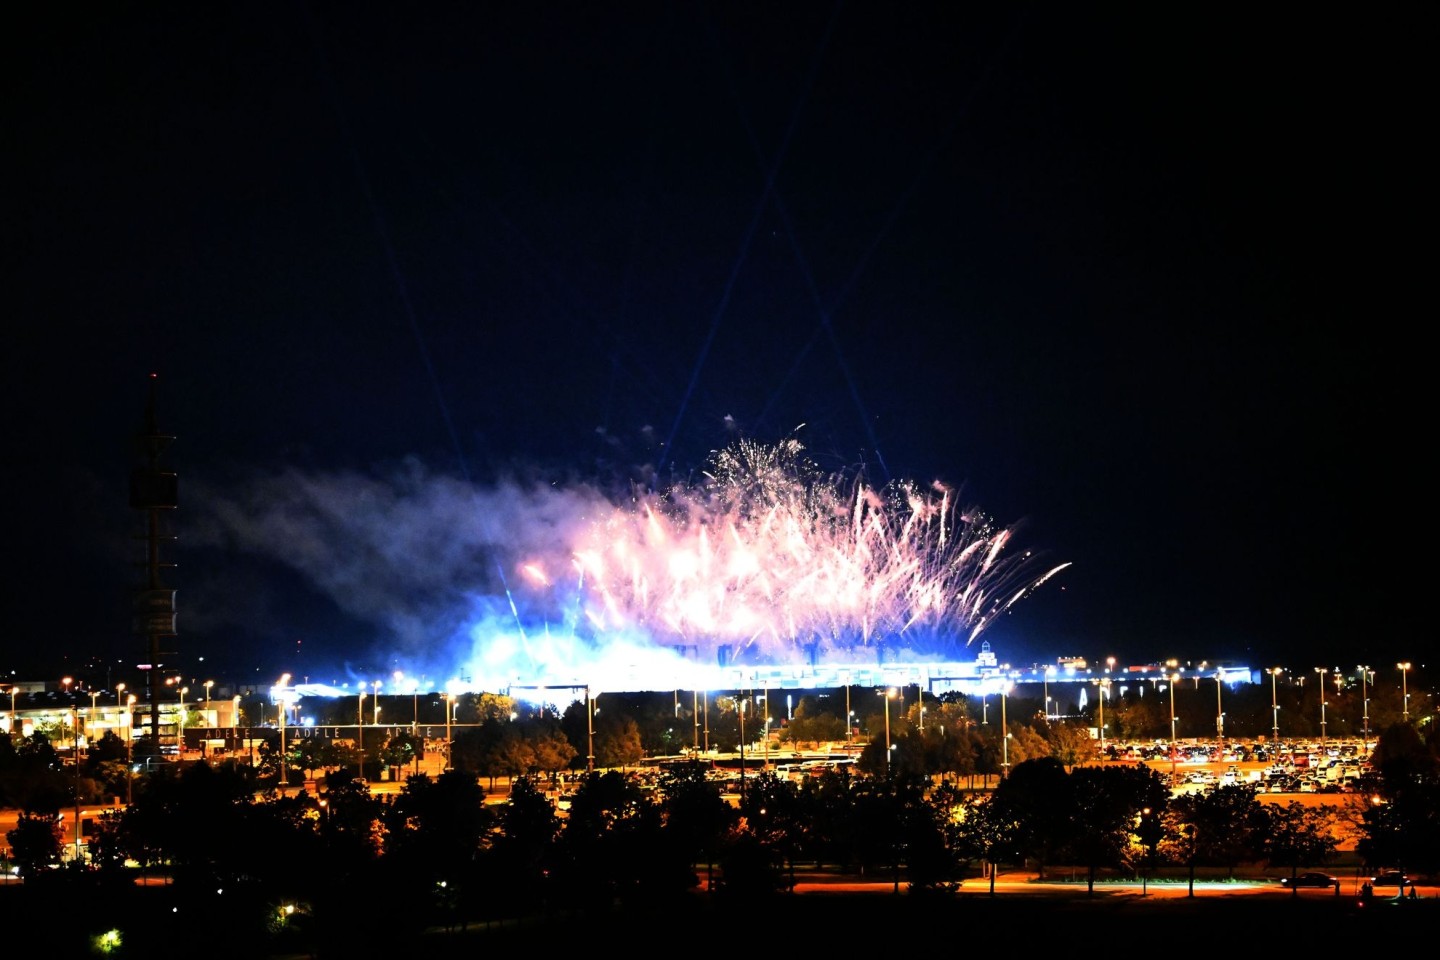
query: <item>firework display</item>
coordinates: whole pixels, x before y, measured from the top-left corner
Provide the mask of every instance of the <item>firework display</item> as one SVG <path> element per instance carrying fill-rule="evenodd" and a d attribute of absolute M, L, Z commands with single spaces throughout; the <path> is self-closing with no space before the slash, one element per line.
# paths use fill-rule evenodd
<path fill-rule="evenodd" d="M 825 663 L 947 656 L 970 644 L 1000 615 L 1068 564 L 1036 572 L 1029 553 L 1007 553 L 1014 532 L 957 503 L 952 491 L 937 484 L 928 490 L 906 481 L 871 487 L 861 475 L 824 475 L 804 455 L 802 446 L 793 440 L 772 446 L 744 440 L 716 454 L 700 481 L 652 494 L 637 495 L 581 529 L 569 570 L 551 570 L 536 560 L 519 565 L 526 583 L 518 599 L 559 590 L 572 597 L 566 621 L 523 643 L 541 671 L 551 673 L 577 658 L 579 638 L 633 639 L 632 662 L 653 646 L 679 652 L 696 667 Z"/>

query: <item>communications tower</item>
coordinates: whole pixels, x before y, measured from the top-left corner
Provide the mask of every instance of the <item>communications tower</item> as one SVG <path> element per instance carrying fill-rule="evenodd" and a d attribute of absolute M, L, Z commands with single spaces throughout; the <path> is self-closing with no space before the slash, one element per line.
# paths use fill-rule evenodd
<path fill-rule="evenodd" d="M 176 635 L 176 591 L 165 585 L 161 571 L 175 566 L 161 560 L 161 543 L 176 539 L 168 531 L 164 516 L 178 506 L 177 474 L 161 469 L 160 457 L 175 437 L 159 432 L 156 421 L 157 375 L 151 374 L 150 394 L 145 412 L 143 429 L 136 438 L 136 449 L 139 461 L 130 474 L 130 506 L 144 515 L 145 573 L 143 584 L 137 588 L 133 603 L 133 631 L 146 638 L 147 662 L 139 666 L 146 671 L 149 715 L 149 744 L 158 753 L 160 742 L 160 706 L 163 659 L 175 653 L 165 649 Z"/>

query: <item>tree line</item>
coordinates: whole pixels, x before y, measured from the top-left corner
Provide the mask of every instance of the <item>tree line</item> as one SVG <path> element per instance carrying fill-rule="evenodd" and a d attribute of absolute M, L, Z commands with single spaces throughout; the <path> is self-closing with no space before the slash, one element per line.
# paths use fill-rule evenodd
<path fill-rule="evenodd" d="M 1016 758 L 1007 775 L 977 786 L 921 750 L 953 737 L 931 721 L 904 733 L 887 770 L 882 746 L 866 750 L 857 776 L 835 771 L 797 783 L 766 772 L 748 781 L 737 805 L 728 801 L 700 764 L 669 769 L 653 787 L 630 770 L 608 769 L 580 774 L 564 816 L 545 793 L 553 779 L 539 759 L 548 749 L 576 760 L 565 716 L 512 721 L 490 716 L 456 740 L 451 768 L 438 776 L 410 775 L 396 794 L 373 795 L 350 762 L 332 769 L 315 790 L 281 791 L 275 774 L 236 759 L 162 764 L 133 786 L 133 803 L 102 815 L 87 840 L 89 858 L 60 865 L 67 845 L 59 811 L 72 800 L 51 784 L 24 791 L 19 823 L 7 834 L 30 910 L 49 917 L 64 905 L 64 936 L 93 938 L 118 928 L 135 955 L 160 948 L 165 937 L 207 934 L 223 916 L 226 943 L 245 950 L 294 948 L 339 953 L 433 929 L 528 917 L 598 916 L 625 906 L 660 914 L 685 912 L 696 894 L 739 907 L 782 899 L 799 867 L 885 878 L 917 897 L 943 897 L 986 873 L 987 864 L 1024 865 L 1040 873 L 1081 870 L 1091 885 L 1116 871 L 1135 876 L 1176 869 L 1193 881 L 1199 867 L 1232 871 L 1257 863 L 1297 870 L 1324 864 L 1335 855 L 1335 819 L 1353 815 L 1365 862 L 1429 874 L 1440 868 L 1440 745 L 1403 723 L 1383 732 L 1373 757 L 1375 800 L 1358 809 L 1262 804 L 1248 785 L 1173 797 L 1162 775 L 1143 765 L 1068 763 L 1054 751 Z M 68 778 L 53 750 L 34 737 L 0 741 L 0 774 L 13 792 L 23 769 Z M 485 778 L 519 768 L 502 803 L 486 803 Z M 295 764 L 301 748 L 286 744 L 286 764 Z"/>

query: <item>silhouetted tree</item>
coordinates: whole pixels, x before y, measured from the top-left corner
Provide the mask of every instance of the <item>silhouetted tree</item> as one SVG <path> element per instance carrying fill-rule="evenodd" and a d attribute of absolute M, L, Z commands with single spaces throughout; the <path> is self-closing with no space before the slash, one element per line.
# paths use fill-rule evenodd
<path fill-rule="evenodd" d="M 1292 879 L 1301 868 L 1323 864 L 1334 856 L 1338 843 L 1332 832 L 1336 817 L 1331 807 L 1308 807 L 1295 800 L 1284 806 L 1268 805 L 1264 808 L 1269 821 L 1268 827 L 1262 835 L 1262 851 L 1267 860 L 1274 865 L 1290 867 Z M 1298 895 L 1298 887 L 1292 887 L 1292 894 Z"/>
<path fill-rule="evenodd" d="M 60 818 L 58 812 L 36 812 L 22 811 L 18 817 L 16 827 L 7 832 L 6 836 L 11 850 L 11 858 L 20 869 L 22 879 L 28 884 L 41 875 L 48 867 L 60 864 L 64 843 Z"/>
<path fill-rule="evenodd" d="M 998 820 L 1015 825 L 1014 846 L 1022 855 L 1035 863 L 1039 875 L 1043 878 L 1046 867 L 1055 862 L 1055 856 L 1065 848 L 1073 828 L 1075 808 L 1071 781 L 1062 764 L 1052 756 L 1018 764 L 994 789 L 993 800 L 999 805 Z"/>
<path fill-rule="evenodd" d="M 1226 867 L 1230 876 L 1239 863 L 1262 858 L 1269 819 L 1252 786 L 1233 784 L 1202 793 L 1185 794 L 1175 798 L 1170 805 L 1177 832 L 1185 836 L 1192 865 L 1201 864 Z"/>

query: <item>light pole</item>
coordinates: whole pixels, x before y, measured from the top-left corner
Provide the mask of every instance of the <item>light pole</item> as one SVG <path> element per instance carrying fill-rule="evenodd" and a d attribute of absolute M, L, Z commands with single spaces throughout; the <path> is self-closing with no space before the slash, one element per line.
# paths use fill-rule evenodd
<path fill-rule="evenodd" d="M 16 723 L 17 719 L 16 704 L 16 699 L 17 687 L 13 682 L 10 687 L 11 704 L 10 717 L 10 726 L 9 733 L 13 739 L 16 732 Z M 123 688 L 123 683 L 119 686 Z M 117 692 L 117 701 L 118 699 L 118 690 Z"/>
<path fill-rule="evenodd" d="M 1408 723 L 1408 672 L 1411 668 L 1411 662 L 1405 662 L 1397 663 L 1397 668 L 1401 671 L 1402 679 L 1402 720 Z"/>
<path fill-rule="evenodd" d="M 1008 776 L 1008 728 L 1006 716 L 1007 691 L 1002 688 L 1000 692 L 1002 705 L 1002 780 Z"/>
<path fill-rule="evenodd" d="M 120 715 L 123 705 L 122 695 L 127 686 L 123 681 L 116 684 L 115 692 L 116 700 L 116 723 L 117 729 L 120 725 Z"/>
<path fill-rule="evenodd" d="M 279 792 L 283 797 L 286 784 L 286 747 L 285 742 L 286 720 L 286 703 L 282 696 L 277 705 L 278 706 L 280 743 L 279 756 Z"/>
<path fill-rule="evenodd" d="M 1328 668 L 1318 667 L 1314 669 L 1316 673 L 1320 674 L 1320 683 L 1318 684 L 1320 696 L 1320 706 L 1321 710 L 1320 717 L 1321 743 L 1322 753 L 1326 743 L 1326 705 L 1324 683 L 1326 673 L 1328 673 Z"/>
<path fill-rule="evenodd" d="M 214 684 L 214 680 L 208 680 L 204 682 L 205 692 L 205 709 L 206 727 L 214 726 L 211 720 L 210 714 L 211 708 L 211 690 Z"/>
<path fill-rule="evenodd" d="M 77 735 L 74 745 L 72 760 L 74 765 L 75 787 L 75 838 L 74 861 L 78 866 L 80 861 L 81 829 L 80 765 L 78 742 L 78 730 L 79 718 L 78 709 L 72 705 L 72 709 Z"/>
<path fill-rule="evenodd" d="M 1217 685 L 1217 715 L 1216 719 L 1217 739 L 1223 746 L 1224 734 L 1224 714 L 1221 700 L 1222 696 L 1223 678 L 1221 672 L 1217 670 L 1215 677 Z"/>
<path fill-rule="evenodd" d="M 1051 699 L 1048 690 L 1048 682 L 1055 669 L 1053 666 L 1047 666 L 1043 676 L 1044 708 L 1044 716 L 1047 723 L 1050 721 L 1052 716 L 1050 707 Z"/>
<path fill-rule="evenodd" d="M 925 709 L 924 702 L 923 687 L 921 683 L 917 681 L 918 730 L 923 733 L 924 729 L 924 723 Z"/>
<path fill-rule="evenodd" d="M 1362 683 L 1362 703 L 1363 707 L 1362 724 L 1362 750 L 1368 756 L 1368 676 L 1370 669 L 1367 665 L 1360 665 L 1356 668 L 1360 671 Z"/>
<path fill-rule="evenodd" d="M 231 740 L 232 742 L 231 751 L 238 751 L 238 722 L 240 711 L 241 696 L 237 694 L 232 697 L 232 733 Z"/>
<path fill-rule="evenodd" d="M 1278 728 L 1278 700 L 1276 683 L 1278 675 L 1284 670 L 1277 666 L 1266 671 L 1271 676 L 1272 684 L 1272 738 L 1277 747 L 1279 743 Z"/>
<path fill-rule="evenodd" d="M 126 800 L 127 806 L 132 802 L 133 796 L 133 709 L 137 698 L 133 693 L 127 696 L 126 707 L 127 728 L 126 747 L 127 752 L 126 775 Z"/>
<path fill-rule="evenodd" d="M 761 699 L 764 704 L 762 716 L 762 771 L 768 768 L 768 732 L 771 719 L 769 710 L 768 693 L 768 679 L 762 686 L 763 693 Z"/>
<path fill-rule="evenodd" d="M 850 697 L 850 686 L 847 679 L 845 690 L 846 698 L 846 705 L 847 727 L 846 736 L 847 748 L 851 744 L 853 739 L 854 719 L 854 713 L 851 708 Z"/>
<path fill-rule="evenodd" d="M 98 714 L 98 703 L 99 691 L 91 691 L 92 703 L 92 710 L 87 719 L 87 756 L 93 747 L 94 733 L 93 728 L 95 723 L 95 719 Z"/>
<path fill-rule="evenodd" d="M 450 692 L 446 692 L 441 695 L 444 702 L 446 729 L 445 770 L 451 769 L 452 721 L 452 715 L 451 704 L 453 696 Z M 587 700 L 588 698 L 588 687 L 587 689 Z"/>
<path fill-rule="evenodd" d="M 694 727 L 694 733 L 693 750 L 698 754 L 700 746 L 700 721 L 698 689 L 692 691 L 692 716 Z"/>
<path fill-rule="evenodd" d="M 67 701 L 69 700 L 70 686 L 73 682 L 73 677 L 67 676 L 62 678 L 62 684 Z M 72 721 L 71 735 L 72 733 L 72 753 L 78 750 L 78 745 L 77 734 Z M 63 720 L 62 722 L 62 730 L 63 728 Z"/>
<path fill-rule="evenodd" d="M 898 694 L 894 687 L 890 687 L 883 691 L 876 692 L 884 698 L 885 718 L 885 770 L 887 781 L 891 776 L 891 750 L 890 727 L 890 713 L 889 708 L 890 702 Z"/>
<path fill-rule="evenodd" d="M 1177 773 L 1178 753 L 1176 733 L 1176 722 L 1174 694 L 1176 685 L 1180 681 L 1179 673 L 1169 675 L 1170 711 L 1170 754 L 1172 762 L 1172 787 Z"/>
<path fill-rule="evenodd" d="M 737 714 L 739 733 L 739 771 L 740 777 L 739 790 L 742 806 L 745 798 L 745 751 L 744 716 L 746 703 L 737 692 L 735 704 L 737 709 Z"/>
<path fill-rule="evenodd" d="M 363 701 L 366 695 L 365 690 L 360 690 L 357 695 L 357 745 L 359 778 L 364 780 L 363 716 Z M 449 726 L 448 709 L 447 712 L 447 754 L 448 752 Z"/>
<path fill-rule="evenodd" d="M 285 690 L 291 678 L 290 673 L 284 673 L 280 678 L 272 693 L 272 697 L 278 704 L 278 714 L 280 739 L 279 762 L 280 766 L 279 775 L 279 790 L 283 797 L 286 784 L 286 747 L 285 740 L 286 718 L 286 707 Z"/>
<path fill-rule="evenodd" d="M 1098 716 L 1099 720 L 1100 758 L 1102 766 L 1106 759 L 1106 743 L 1104 713 L 1104 703 L 1107 691 L 1111 682 L 1109 678 L 1105 677 L 1096 681 L 1097 687 Z"/>

